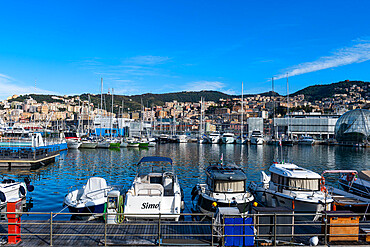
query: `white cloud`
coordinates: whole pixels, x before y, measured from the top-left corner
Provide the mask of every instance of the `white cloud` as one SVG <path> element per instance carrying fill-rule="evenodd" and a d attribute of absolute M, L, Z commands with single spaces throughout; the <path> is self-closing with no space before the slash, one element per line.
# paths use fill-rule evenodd
<path fill-rule="evenodd" d="M 192 82 L 187 84 L 183 87 L 185 91 L 193 91 L 210 90 L 221 91 L 225 86 L 225 84 L 221 82 L 217 81 L 195 81 L 197 82 Z"/>
<path fill-rule="evenodd" d="M 321 57 L 315 61 L 302 63 L 287 69 L 282 73 L 274 78 L 277 79 L 285 78 L 288 72 L 288 76 L 294 76 L 308 73 L 326 69 L 331 68 L 347 65 L 355 63 L 361 63 L 370 60 L 370 40 L 357 40 L 355 45 L 339 49 L 329 56 Z"/>
<path fill-rule="evenodd" d="M 127 60 L 125 63 L 131 63 L 145 65 L 153 65 L 162 64 L 167 61 L 171 59 L 170 58 L 161 56 L 145 55 L 147 56 L 139 56 L 133 57 Z"/>
<path fill-rule="evenodd" d="M 23 83 L 21 83 L 17 81 L 11 77 L 3 74 L 0 74 L 0 97 L 1 99 L 5 99 L 10 96 L 15 95 L 33 94 L 31 93 L 40 94 L 58 94 L 55 92 L 38 88 L 36 88 L 33 86 L 22 86 Z"/>

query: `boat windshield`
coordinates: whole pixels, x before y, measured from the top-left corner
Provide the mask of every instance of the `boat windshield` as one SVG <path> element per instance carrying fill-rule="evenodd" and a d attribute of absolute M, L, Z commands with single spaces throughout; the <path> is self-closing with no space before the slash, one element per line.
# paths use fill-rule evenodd
<path fill-rule="evenodd" d="M 313 191 L 315 191 L 319 190 L 320 186 L 320 184 L 319 179 L 303 179 L 289 178 L 288 181 L 288 187 L 293 190 Z"/>
<path fill-rule="evenodd" d="M 292 178 L 276 175 L 278 174 L 272 173 L 271 181 L 277 185 L 280 186 L 285 189 L 289 190 L 310 191 L 318 191 L 320 188 L 320 179 L 312 179 L 296 178 Z"/>
<path fill-rule="evenodd" d="M 215 181 L 214 190 L 214 192 L 226 193 L 230 193 L 245 192 L 245 181 L 243 180 L 241 181 Z"/>

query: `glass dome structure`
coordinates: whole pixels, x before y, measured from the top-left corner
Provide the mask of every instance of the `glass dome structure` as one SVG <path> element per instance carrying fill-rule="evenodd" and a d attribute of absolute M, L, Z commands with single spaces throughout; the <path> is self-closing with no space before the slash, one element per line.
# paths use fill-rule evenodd
<path fill-rule="evenodd" d="M 370 139 L 370 111 L 363 109 L 358 109 L 349 111 L 342 115 L 338 120 L 335 127 L 335 134 L 337 142 L 361 143 L 369 143 Z"/>

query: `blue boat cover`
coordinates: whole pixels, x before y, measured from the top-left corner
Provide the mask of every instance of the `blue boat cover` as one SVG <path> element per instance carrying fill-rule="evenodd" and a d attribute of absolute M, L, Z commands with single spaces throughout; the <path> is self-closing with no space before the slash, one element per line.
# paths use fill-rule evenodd
<path fill-rule="evenodd" d="M 172 159 L 167 157 L 153 156 L 146 156 L 148 157 L 143 157 L 139 162 L 138 164 L 145 162 L 156 162 L 160 161 L 165 162 L 169 162 L 172 166 Z"/>

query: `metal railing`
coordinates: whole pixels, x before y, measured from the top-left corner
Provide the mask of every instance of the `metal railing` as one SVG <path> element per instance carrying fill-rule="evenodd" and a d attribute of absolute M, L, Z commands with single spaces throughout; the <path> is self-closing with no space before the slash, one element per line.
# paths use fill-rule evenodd
<path fill-rule="evenodd" d="M 321 220 L 316 222 L 310 221 L 298 221 L 297 218 L 308 217 L 313 218 L 315 214 L 279 213 L 263 213 L 236 215 L 213 216 L 207 218 L 202 214 L 185 213 L 180 214 L 181 220 L 177 222 L 165 220 L 166 214 L 155 214 L 158 218 L 150 221 L 136 220 L 126 221 L 127 217 L 134 214 L 99 214 L 96 218 L 100 217 L 100 221 L 55 220 L 57 215 L 68 216 L 91 216 L 91 214 L 21 212 L 20 215 L 25 214 L 33 216 L 48 216 L 48 220 L 26 220 L 20 223 L 22 230 L 20 234 L 24 242 L 33 241 L 31 236 L 43 239 L 46 245 L 53 246 L 55 241 L 64 241 L 57 238 L 63 237 L 82 241 L 92 241 L 98 245 L 110 245 L 109 241 L 124 241 L 129 245 L 131 241 L 151 241 L 151 244 L 159 246 L 174 239 L 183 240 L 182 245 L 188 241 L 197 240 L 209 245 L 241 245 L 231 243 L 251 243 L 255 244 L 263 243 L 274 246 L 289 243 L 309 245 L 309 240 L 316 236 L 320 243 L 325 245 L 339 241 L 359 241 L 365 243 L 366 236 L 370 236 L 370 221 L 362 220 L 363 215 L 346 211 L 324 212 L 320 214 Z M 107 218 L 113 216 L 121 216 L 122 221 L 115 224 L 108 224 Z M 0 221 L 0 226 L 6 225 L 10 226 L 16 224 L 5 221 Z M 0 236 L 12 236 L 17 235 L 1 232 Z M 140 216 L 153 216 L 154 214 L 144 214 Z M 3 212 L 5 215 L 14 213 Z M 82 239 L 89 236 L 89 240 Z"/>

